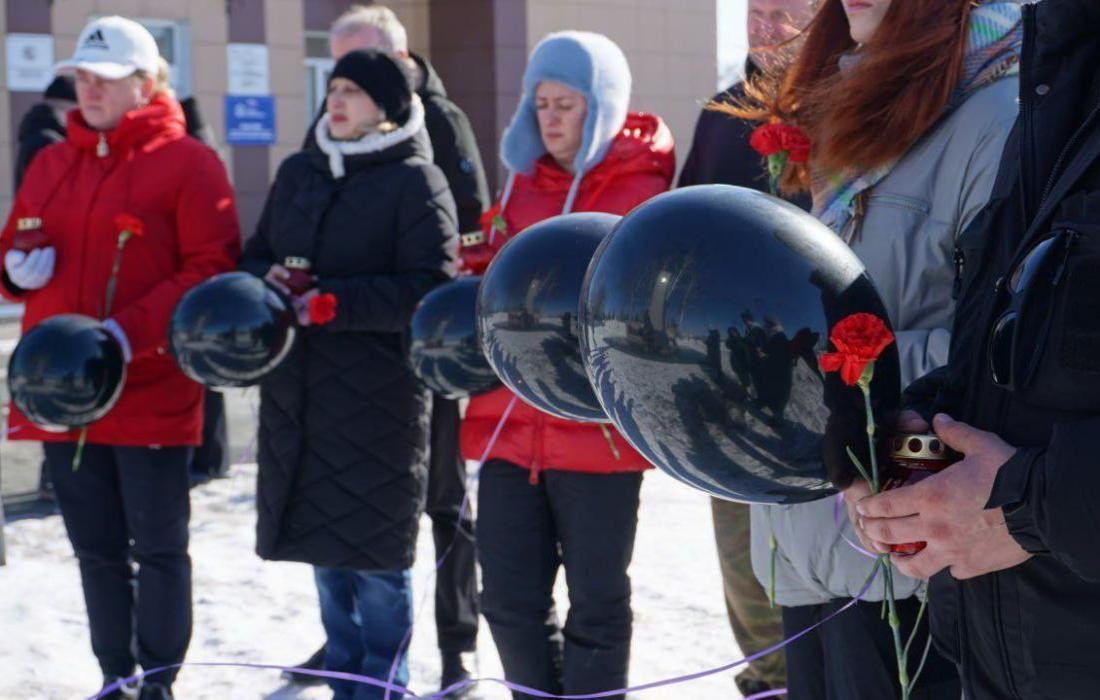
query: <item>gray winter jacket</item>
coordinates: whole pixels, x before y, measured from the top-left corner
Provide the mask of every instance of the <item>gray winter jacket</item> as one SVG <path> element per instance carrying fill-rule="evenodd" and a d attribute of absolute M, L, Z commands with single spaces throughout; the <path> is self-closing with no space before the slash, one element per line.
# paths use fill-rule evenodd
<path fill-rule="evenodd" d="M 1017 116 L 1018 79 L 1009 76 L 977 91 L 935 127 L 900 160 L 887 177 L 866 194 L 862 227 L 850 244 L 867 269 L 883 299 L 897 337 L 903 386 L 946 362 L 953 314 L 954 242 L 989 199 L 1004 144 Z M 794 606 L 818 604 L 859 594 L 873 562 L 843 540 L 857 541 L 842 505 L 834 497 L 795 506 L 753 506 L 752 511 L 752 557 L 755 576 L 767 587 L 770 576 L 769 532 L 777 537 L 776 596 L 779 605 Z M 913 595 L 920 582 L 895 574 L 895 592 L 899 599 Z M 864 599 L 882 600 L 882 586 L 876 584 Z M 852 235 L 851 227 L 844 227 L 846 240 Z"/>

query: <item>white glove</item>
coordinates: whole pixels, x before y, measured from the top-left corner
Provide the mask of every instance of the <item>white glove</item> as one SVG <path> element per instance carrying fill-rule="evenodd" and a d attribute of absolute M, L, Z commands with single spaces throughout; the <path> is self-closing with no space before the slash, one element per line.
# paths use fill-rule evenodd
<path fill-rule="evenodd" d="M 37 248 L 27 253 L 13 249 L 7 252 L 4 259 L 4 264 L 8 277 L 13 284 L 24 290 L 36 290 L 45 286 L 51 279 L 54 271 L 56 252 L 54 247 Z"/>
<path fill-rule="evenodd" d="M 113 319 L 108 319 L 102 323 L 104 328 L 118 341 L 122 349 L 125 362 L 130 363 L 132 359 L 132 351 L 127 336 L 119 324 Z"/>

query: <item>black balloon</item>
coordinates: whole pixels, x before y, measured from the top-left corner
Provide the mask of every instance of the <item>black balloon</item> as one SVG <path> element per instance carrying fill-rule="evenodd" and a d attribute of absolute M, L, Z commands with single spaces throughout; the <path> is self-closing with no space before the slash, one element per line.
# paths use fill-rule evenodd
<path fill-rule="evenodd" d="M 169 347 L 181 370 L 192 379 L 211 388 L 242 387 L 253 385 L 278 366 L 292 347 L 296 333 L 296 315 L 288 299 L 260 278 L 244 272 L 229 272 L 212 277 L 189 290 L 181 299 L 173 313 L 169 328 Z"/>
<path fill-rule="evenodd" d="M 434 392 L 447 398 L 455 399 L 483 393 L 500 385 L 500 381 L 487 362 L 478 341 L 475 308 L 481 277 L 471 276 L 458 279 L 438 287 L 424 297 L 414 313 L 411 324 L 411 345 L 410 352 L 413 369 L 422 382 Z"/>
<path fill-rule="evenodd" d="M 795 503 L 818 499 L 848 485 L 857 473 L 846 452 L 850 446 L 869 463 L 862 393 L 819 369 L 818 358 L 827 351 L 830 328 L 851 313 L 868 312 L 887 320 L 885 308 L 859 260 L 839 238 L 807 213 L 778 199 L 747 189 L 714 185 L 686 188 L 658 196 L 628 214 L 596 253 L 586 279 L 581 308 L 582 345 L 586 367 L 601 403 L 618 429 L 646 458 L 673 477 L 713 495 L 732 500 L 761 503 Z M 899 402 L 900 378 L 896 345 L 890 345 L 877 364 L 872 396 L 879 426 L 886 425 Z"/>
<path fill-rule="evenodd" d="M 87 426 L 105 416 L 116 403 L 122 391 L 126 373 L 123 351 L 115 337 L 105 330 L 101 322 L 83 315 L 67 314 L 49 318 L 29 329 L 20 340 L 11 357 L 8 370 L 8 388 L 16 407 L 32 422 L 48 430 L 60 431 Z"/>
<path fill-rule="evenodd" d="M 584 213 L 554 217 L 530 227 L 508 242 L 499 252 L 485 273 L 478 296 L 477 309 L 479 336 L 485 356 L 501 380 L 524 401 L 545 412 L 566 419 L 590 422 L 607 422 L 607 417 L 596 398 L 581 361 L 577 323 L 578 305 L 585 272 L 594 252 L 621 218 L 610 214 Z"/>

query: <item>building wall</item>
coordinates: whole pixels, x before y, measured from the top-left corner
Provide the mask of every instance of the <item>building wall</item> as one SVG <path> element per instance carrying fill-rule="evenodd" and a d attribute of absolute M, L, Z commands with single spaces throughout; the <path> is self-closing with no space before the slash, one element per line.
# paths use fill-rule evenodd
<path fill-rule="evenodd" d="M 11 112 L 9 94 L 7 86 L 7 70 L 0 70 L 0 213 L 1 221 L 5 221 L 12 204 L 13 178 L 14 159 L 15 153 L 12 138 Z M 0 0 L 0 35 L 7 35 L 7 13 L 6 0 Z"/>
<path fill-rule="evenodd" d="M 491 0 L 385 0 L 409 30 L 410 49 L 432 60 L 456 102 L 471 116 L 492 183 L 499 184 L 498 143 L 517 103 L 525 57 L 538 40 L 550 32 L 573 27 L 607 34 L 625 50 L 634 74 L 633 109 L 652 111 L 666 120 L 675 135 L 681 163 L 690 145 L 691 133 L 701 105 L 714 91 L 716 71 L 716 0 Z M 241 191 L 241 208 L 245 235 L 250 234 L 262 200 L 261 186 L 274 176 L 280 162 L 299 147 L 311 116 L 306 114 L 304 38 L 307 32 L 323 32 L 355 0 L 231 0 L 109 0 L 52 0 L 48 7 L 49 27 L 32 30 L 53 32 L 57 60 L 71 54 L 81 27 L 94 14 L 121 14 L 144 19 L 164 19 L 186 22 L 190 41 L 191 90 L 220 143 L 224 144 L 224 98 L 227 88 L 226 44 L 230 41 L 265 41 L 269 49 L 271 88 L 277 103 L 277 143 L 271 147 L 221 147 L 223 157 Z M 12 120 L 38 98 L 30 93 L 9 93 L 4 86 L 5 70 L 0 72 L 0 216 L 6 217 L 11 202 Z M 11 25 L 10 17 L 27 15 L 26 6 L 12 4 L 31 0 L 0 0 L 0 33 L 27 30 Z M 46 24 L 48 11 L 43 9 L 38 23 Z"/>
<path fill-rule="evenodd" d="M 676 140 L 678 160 L 681 164 L 689 149 L 694 125 L 704 102 L 714 94 L 717 71 L 716 4 L 714 0 L 678 0 L 674 3 L 663 0 L 528 0 L 527 44 L 532 48 L 548 33 L 565 29 L 581 29 L 605 34 L 622 48 L 631 66 L 633 78 L 632 109 L 652 112 L 662 117 L 670 127 Z"/>

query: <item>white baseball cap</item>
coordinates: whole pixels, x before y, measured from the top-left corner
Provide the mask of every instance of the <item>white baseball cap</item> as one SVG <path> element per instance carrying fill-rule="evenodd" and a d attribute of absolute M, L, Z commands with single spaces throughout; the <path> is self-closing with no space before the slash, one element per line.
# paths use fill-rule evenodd
<path fill-rule="evenodd" d="M 55 72 L 59 74 L 71 73 L 78 69 L 86 70 L 108 80 L 113 80 L 128 77 L 140 69 L 151 75 L 157 75 L 159 52 L 153 37 L 141 24 L 120 16 L 108 16 L 90 22 L 81 33 L 73 57 L 56 65 Z"/>

